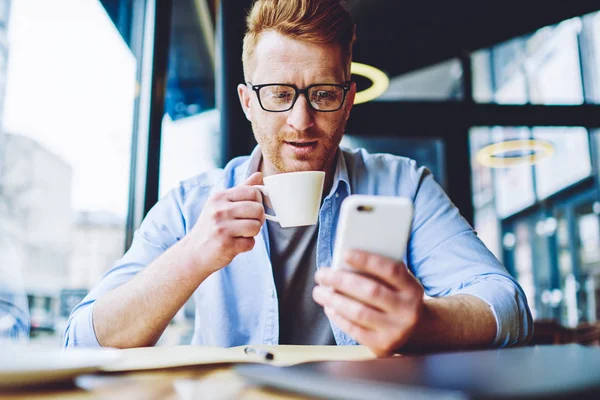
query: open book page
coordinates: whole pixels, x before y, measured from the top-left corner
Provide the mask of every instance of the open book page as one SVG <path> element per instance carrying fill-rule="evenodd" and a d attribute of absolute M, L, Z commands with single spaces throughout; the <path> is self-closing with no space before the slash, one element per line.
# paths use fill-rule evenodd
<path fill-rule="evenodd" d="M 212 346 L 188 346 L 152 347 L 118 350 L 120 357 L 118 361 L 103 367 L 103 371 L 110 372 L 157 369 L 195 365 L 245 363 L 261 363 L 279 366 L 284 366 L 314 361 L 366 360 L 376 358 L 365 346 L 305 346 L 283 345 L 257 345 L 249 347 L 268 351 L 273 354 L 273 360 L 267 360 L 256 354 L 247 354 L 244 350 L 246 346 L 227 348 Z"/>

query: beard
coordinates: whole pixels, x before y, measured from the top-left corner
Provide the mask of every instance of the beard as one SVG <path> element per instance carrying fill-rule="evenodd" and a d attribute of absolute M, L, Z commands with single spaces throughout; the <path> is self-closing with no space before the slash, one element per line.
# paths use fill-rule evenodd
<path fill-rule="evenodd" d="M 337 128 L 329 134 L 315 128 L 312 128 L 305 132 L 293 131 L 281 131 L 274 135 L 269 133 L 258 123 L 252 122 L 252 126 L 255 137 L 261 149 L 263 156 L 263 161 L 267 162 L 274 168 L 273 172 L 278 173 L 305 171 L 326 171 L 333 167 L 338 146 L 341 141 L 345 128 L 345 119 L 344 123 L 338 124 Z M 285 142 L 297 142 L 299 141 L 317 141 L 316 148 L 307 154 L 303 154 L 284 155 L 284 148 L 289 145 Z"/>

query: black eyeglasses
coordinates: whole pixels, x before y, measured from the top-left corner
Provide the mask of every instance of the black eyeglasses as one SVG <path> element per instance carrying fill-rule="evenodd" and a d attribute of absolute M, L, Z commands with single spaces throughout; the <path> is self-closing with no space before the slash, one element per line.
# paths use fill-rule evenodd
<path fill-rule="evenodd" d="M 343 104 L 351 83 L 347 82 L 343 84 L 312 84 L 303 89 L 300 89 L 293 85 L 287 84 L 269 84 L 253 85 L 247 82 L 256 93 L 262 109 L 269 112 L 284 112 L 292 109 L 300 94 L 304 94 L 311 109 L 321 112 L 333 112 L 339 110 Z"/>

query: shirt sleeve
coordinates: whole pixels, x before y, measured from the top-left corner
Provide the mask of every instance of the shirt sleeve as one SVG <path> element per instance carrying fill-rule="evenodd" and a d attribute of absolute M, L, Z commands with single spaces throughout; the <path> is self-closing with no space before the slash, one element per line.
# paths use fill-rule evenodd
<path fill-rule="evenodd" d="M 412 172 L 416 189 L 414 197 L 415 212 L 407 258 L 408 264 L 415 276 L 419 278 L 428 296 L 437 297 L 461 294 L 468 294 L 479 298 L 488 304 L 496 320 L 497 330 L 494 344 L 499 347 L 523 344 L 529 341 L 533 332 L 531 315 L 524 292 L 516 281 L 481 241 L 426 168 L 414 168 Z"/>
<path fill-rule="evenodd" d="M 103 295 L 127 282 L 170 247 L 183 237 L 185 229 L 185 222 L 181 208 L 182 188 L 172 191 L 151 209 L 139 228 L 135 233 L 131 247 L 125 254 L 104 276 L 99 284 L 73 309 L 67 323 L 63 338 L 63 347 L 99 347 L 93 324 L 93 312 L 95 301 Z"/>

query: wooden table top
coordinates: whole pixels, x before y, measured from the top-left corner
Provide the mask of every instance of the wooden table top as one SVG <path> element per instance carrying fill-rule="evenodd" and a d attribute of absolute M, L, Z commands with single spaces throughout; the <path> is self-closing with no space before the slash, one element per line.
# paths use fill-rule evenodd
<path fill-rule="evenodd" d="M 0 393 L 0 400 L 10 399 L 19 400 L 44 398 L 49 399 L 86 399 L 124 399 L 128 400 L 157 399 L 179 399 L 183 400 L 194 399 L 260 399 L 275 400 L 306 399 L 308 398 L 271 389 L 257 387 L 245 381 L 234 372 L 232 366 L 208 366 L 184 367 L 150 371 L 119 373 L 104 373 L 79 376 L 74 382 L 42 386 L 37 388 L 22 389 Z"/>

